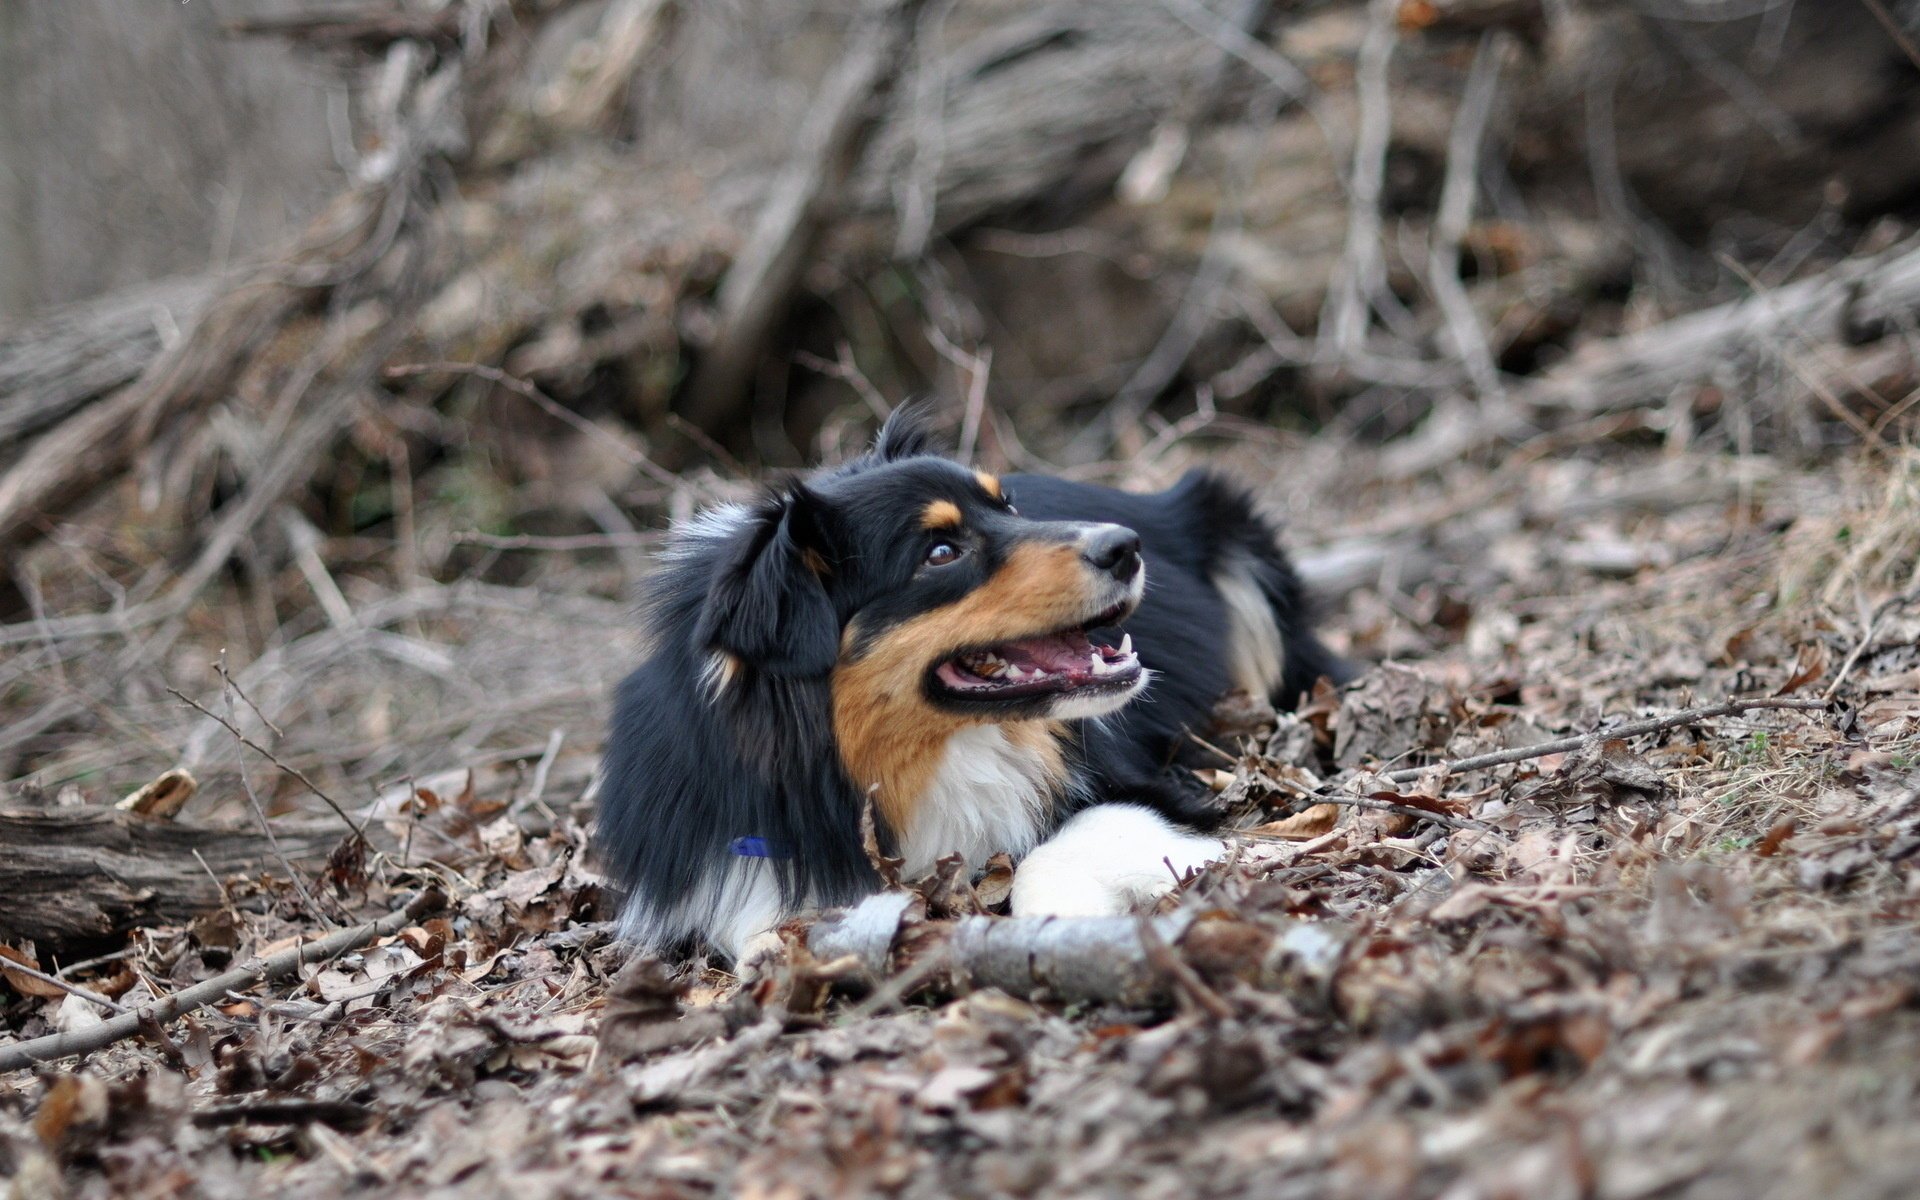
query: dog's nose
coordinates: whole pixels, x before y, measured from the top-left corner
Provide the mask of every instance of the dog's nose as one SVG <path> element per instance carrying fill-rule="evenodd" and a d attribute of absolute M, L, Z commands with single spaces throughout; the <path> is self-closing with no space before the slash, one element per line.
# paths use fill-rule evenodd
<path fill-rule="evenodd" d="M 1101 525 L 1089 531 L 1083 540 L 1082 557 L 1093 567 L 1107 573 L 1122 583 L 1130 581 L 1141 568 L 1141 543 L 1138 534 L 1130 528 L 1116 525 Z"/>

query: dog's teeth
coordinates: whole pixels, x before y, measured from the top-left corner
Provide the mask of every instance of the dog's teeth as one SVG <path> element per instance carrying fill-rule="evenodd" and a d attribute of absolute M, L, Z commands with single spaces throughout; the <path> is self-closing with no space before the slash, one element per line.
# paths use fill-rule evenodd
<path fill-rule="evenodd" d="M 1028 678 L 1028 672 L 1017 664 L 1009 666 L 1007 674 L 1009 678 L 1017 682 Z"/>
<path fill-rule="evenodd" d="M 1105 673 L 1106 669 L 1104 661 L 1098 651 L 1096 650 L 1090 653 L 1090 666 L 1095 674 Z"/>
<path fill-rule="evenodd" d="M 1123 657 L 1131 655 L 1133 651 L 1130 634 L 1123 634 L 1123 638 L 1119 648 L 1119 652 Z"/>

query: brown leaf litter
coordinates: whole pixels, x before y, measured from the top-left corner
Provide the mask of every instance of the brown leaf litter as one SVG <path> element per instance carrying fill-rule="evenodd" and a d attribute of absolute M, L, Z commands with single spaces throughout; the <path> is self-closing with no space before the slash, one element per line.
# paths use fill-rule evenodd
<path fill-rule="evenodd" d="M 1397 659 L 1287 715 L 1238 698 L 1193 752 L 1246 836 L 1116 954 L 1139 957 L 1143 991 L 1104 999 L 979 987 L 947 939 L 1005 909 L 1009 863 L 973 876 L 949 862 L 905 897 L 871 962 L 793 927 L 788 962 L 744 984 L 708 966 L 631 959 L 611 938 L 577 800 L 537 811 L 496 776 L 460 776 L 383 799 L 354 863 L 186 926 L 143 929 L 125 951 L 61 976 L 124 1003 L 176 991 L 291 939 L 379 914 L 424 885 L 445 889 L 446 907 L 370 945 L 74 1061 L 0 1079 L 0 1173 L 10 1196 L 1009 1196 L 1861 1197 L 1903 1195 L 1920 1164 L 1920 1094 L 1907 1080 L 1920 1043 L 1920 700 L 1913 685 L 1920 612 L 1873 609 L 1908 583 L 1903 537 L 1874 524 L 1920 470 L 1911 456 L 1822 483 L 1817 505 L 1785 487 L 1755 496 L 1745 539 L 1728 543 L 1714 502 L 1576 524 L 1659 549 L 1663 566 L 1623 575 L 1513 543 L 1454 576 L 1359 588 L 1331 623 L 1353 654 Z M 1851 658 L 1831 708 L 1747 712 L 1454 774 L 1427 768 L 1730 697 L 1819 696 Z M 66 993 L 2 966 L 5 1032 L 31 1038 L 79 1020 Z M 1317 972 L 1273 949 L 1302 930 L 1321 941 Z M 3 957 L 48 973 L 65 964 L 23 945 Z M 1524 535 L 1546 548 L 1567 532 L 1545 512 Z M 1813 579 L 1852 570 L 1860 598 Z M 1392 520 L 1392 496 L 1352 522 Z"/>

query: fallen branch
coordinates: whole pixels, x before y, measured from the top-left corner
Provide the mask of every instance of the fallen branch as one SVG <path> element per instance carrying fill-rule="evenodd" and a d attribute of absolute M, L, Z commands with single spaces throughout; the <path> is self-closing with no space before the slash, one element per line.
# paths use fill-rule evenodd
<path fill-rule="evenodd" d="M 1255 923 L 1229 919 L 1202 919 L 1188 911 L 1144 919 L 1131 916 L 1065 918 L 972 916 L 953 921 L 923 921 L 901 893 L 882 893 L 843 913 L 818 921 L 808 933 L 808 951 L 822 962 L 852 957 L 875 984 L 901 972 L 914 972 L 929 958 L 942 957 L 952 989 L 996 988 L 1019 997 L 1156 1007 L 1184 994 L 1209 1009 L 1221 984 L 1234 980 L 1304 998 L 1326 995 L 1342 962 L 1349 939 L 1345 927 L 1326 922 Z M 1181 969 L 1168 970 L 1167 955 L 1176 955 Z"/>
<path fill-rule="evenodd" d="M 195 825 L 101 808 L 0 809 L 0 929 L 0 939 L 30 938 L 43 943 L 109 937 L 143 925 L 179 923 L 219 908 L 225 901 L 215 879 L 279 872 L 281 860 L 269 839 L 257 832 Z M 294 864 L 322 864 L 342 837 L 336 824 L 329 822 L 279 826 L 275 832 L 280 851 Z"/>
<path fill-rule="evenodd" d="M 1823 273 L 1748 298 L 1682 316 L 1630 335 L 1589 344 L 1565 363 L 1525 386 L 1509 390 L 1514 406 L 1435 426 L 1387 452 L 1383 475 L 1404 479 L 1453 461 L 1459 456 L 1500 440 L 1528 436 L 1540 424 L 1665 402 L 1676 389 L 1704 378 L 1727 363 L 1778 352 L 1778 347 L 1805 342 L 1840 347 L 1876 342 L 1920 310 L 1920 247 L 1911 242 L 1876 258 L 1846 261 Z"/>
<path fill-rule="evenodd" d="M 874 122 L 873 97 L 887 89 L 907 58 L 908 43 L 924 0 L 893 0 L 866 20 L 822 88 L 814 109 L 798 137 L 799 148 L 790 168 L 773 186 L 760 211 L 752 233 L 721 283 L 717 329 L 688 386 L 683 414 L 689 422 L 712 433 L 726 427 L 739 412 L 768 337 L 787 310 L 825 226 L 829 207 L 837 201 L 856 166 Z"/>
<path fill-rule="evenodd" d="M 39 1063 L 93 1052 L 138 1033 L 144 1025 L 157 1025 L 199 1008 L 227 998 L 227 993 L 290 976 L 303 964 L 333 958 L 403 929 L 445 903 L 445 894 L 431 888 L 414 896 L 400 909 L 377 920 L 263 958 L 256 956 L 233 970 L 90 1027 L 0 1047 L 0 1074 Z"/>
<path fill-rule="evenodd" d="M 1569 737 L 1421 767 L 1404 768 L 1387 773 L 1382 777 L 1392 782 L 1410 782 L 1426 777 L 1444 778 L 1472 771 L 1580 749 L 1600 742 L 1642 735 L 1693 724 L 1703 720 L 1736 715 L 1750 711 L 1788 709 L 1819 711 L 1830 707 L 1829 700 L 1768 697 L 1738 700 L 1600 728 Z M 1337 798 L 1315 797 L 1338 803 Z"/>

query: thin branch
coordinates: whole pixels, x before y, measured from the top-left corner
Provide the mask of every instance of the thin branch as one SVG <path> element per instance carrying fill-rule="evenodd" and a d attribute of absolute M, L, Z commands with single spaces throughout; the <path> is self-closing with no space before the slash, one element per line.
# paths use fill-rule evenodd
<path fill-rule="evenodd" d="M 1323 358 L 1337 363 L 1358 355 L 1364 347 L 1372 301 L 1383 270 L 1381 259 L 1382 198 L 1392 126 L 1389 71 L 1398 35 L 1399 0 L 1371 0 L 1368 30 L 1359 49 L 1355 77 L 1360 113 L 1351 171 L 1347 236 L 1339 274 L 1328 294 L 1321 327 L 1327 333 L 1320 350 Z"/>
<path fill-rule="evenodd" d="M 261 755 L 284 773 L 294 778 L 334 811 L 358 837 L 364 828 L 355 822 L 345 809 L 301 771 L 283 762 L 272 752 L 253 741 L 230 721 L 213 712 L 175 688 L 166 687 L 167 692 L 225 728 L 243 745 Z"/>
<path fill-rule="evenodd" d="M 0 958 L 0 974 L 17 973 L 58 988 L 70 994 L 118 1013 L 126 1013 L 132 1010 L 111 999 L 51 974 L 45 973 L 11 958 Z"/>
<path fill-rule="evenodd" d="M 1781 709 L 1820 711 L 1830 707 L 1830 701 L 1822 699 L 1768 697 L 1729 701 L 1721 704 L 1684 710 L 1663 716 L 1598 728 L 1585 733 L 1555 740 L 1427 766 L 1407 768 L 1387 773 L 1382 777 L 1391 782 L 1410 782 L 1437 772 L 1436 778 L 1443 778 L 1467 772 L 1575 750 L 1604 741 L 1643 735 L 1680 727 L 1706 720 L 1760 710 Z M 1339 804 L 1340 799 L 1330 796 L 1315 797 Z M 1412 810 L 1425 816 L 1423 810 Z"/>
<path fill-rule="evenodd" d="M 280 847 L 277 836 L 251 781 L 250 775 L 243 757 L 236 765 L 250 806 L 273 855 L 287 872 L 287 877 L 309 910 L 322 921 L 330 925 L 335 924 L 321 908 L 303 880 L 301 874 Z M 229 688 L 227 699 L 230 716 L 232 712 L 232 697 L 239 691 L 222 669 Z M 208 866 L 208 873 L 222 894 L 226 896 L 226 887 Z"/>
<path fill-rule="evenodd" d="M 1236 1017 L 1234 1009 L 1183 960 L 1175 953 L 1149 918 L 1142 915 L 1135 917 L 1142 950 L 1148 965 L 1171 980 L 1180 996 L 1218 1021 L 1229 1021 Z"/>
<path fill-rule="evenodd" d="M 1901 595 L 1890 597 L 1877 606 L 1869 618 L 1859 640 L 1842 663 L 1830 685 L 1822 694 L 1822 701 L 1830 702 L 1842 686 L 1850 673 L 1872 643 L 1877 633 L 1880 622 L 1893 611 L 1920 603 L 1920 588 Z"/>
<path fill-rule="evenodd" d="M 1920 68 L 1920 47 L 1917 47 L 1904 28 L 1896 21 L 1881 0 L 1861 0 L 1916 68 Z"/>
<path fill-rule="evenodd" d="M 1429 248 L 1428 283 L 1441 309 L 1455 349 L 1482 397 L 1504 398 L 1504 388 L 1484 330 L 1459 277 L 1459 253 L 1471 222 L 1479 187 L 1480 160 L 1489 121 L 1496 106 L 1502 65 L 1509 45 L 1509 35 L 1495 30 L 1484 36 L 1476 53 L 1450 137 L 1447 167 Z"/>
<path fill-rule="evenodd" d="M 228 992 L 284 978 L 306 963 L 330 959 L 398 931 L 445 903 L 445 894 L 431 888 L 414 896 L 400 909 L 381 918 L 263 958 L 255 956 L 236 969 L 87 1028 L 52 1035 L 0 1047 L 0 1074 L 44 1062 L 93 1052 L 140 1032 L 144 1025 L 156 1025 L 225 998 Z"/>
<path fill-rule="evenodd" d="M 1430 822 L 1449 829 L 1480 832 L 1498 832 L 1493 826 L 1481 821 L 1436 812 L 1409 805 L 1366 797 L 1357 797 L 1316 793 L 1301 793 L 1303 799 L 1309 799 L 1314 803 L 1326 803 L 1346 807 L 1391 813 Z"/>
<path fill-rule="evenodd" d="M 670 488 L 680 487 L 680 480 L 627 441 L 558 403 L 533 383 L 495 367 L 480 363 L 438 361 L 426 363 L 392 365 L 385 368 L 383 374 L 388 380 L 428 374 L 452 373 L 469 375 L 495 384 L 529 401 L 553 417 L 609 447 L 631 465 L 639 469 L 655 482 Z"/>
<path fill-rule="evenodd" d="M 478 531 L 464 531 L 451 534 L 450 541 L 456 544 L 474 545 L 492 549 L 556 552 L 576 552 L 611 549 L 650 549 L 658 546 L 661 540 L 660 534 L 639 532 L 549 536 L 523 534 L 509 535 L 496 535 Z"/>

